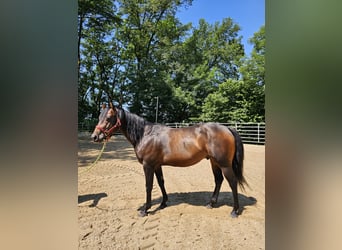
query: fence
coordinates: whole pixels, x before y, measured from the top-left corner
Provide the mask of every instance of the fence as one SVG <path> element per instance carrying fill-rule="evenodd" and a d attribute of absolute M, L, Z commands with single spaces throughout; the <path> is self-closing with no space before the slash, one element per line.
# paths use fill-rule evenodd
<path fill-rule="evenodd" d="M 243 143 L 249 144 L 253 144 L 264 145 L 265 143 L 265 123 L 220 123 L 223 125 L 229 127 L 234 127 L 239 133 L 242 139 Z M 81 132 L 92 132 L 97 123 L 96 121 L 89 122 L 88 120 L 88 122 L 80 123 L 78 125 L 78 131 Z M 191 126 L 191 125 L 195 125 L 197 123 L 165 123 L 165 125 L 171 127 L 175 128 Z"/>
<path fill-rule="evenodd" d="M 264 145 L 265 143 L 265 123 L 219 123 L 222 125 L 235 128 L 239 133 L 242 139 L 243 143 Z M 197 123 L 167 123 L 164 125 L 175 128 L 191 126 L 191 125 L 195 125 Z"/>

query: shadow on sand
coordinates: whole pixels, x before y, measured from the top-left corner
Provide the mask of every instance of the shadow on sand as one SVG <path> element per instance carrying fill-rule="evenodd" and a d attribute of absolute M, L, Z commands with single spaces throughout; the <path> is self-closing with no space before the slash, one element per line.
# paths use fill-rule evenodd
<path fill-rule="evenodd" d="M 88 206 L 90 207 L 94 207 L 99 203 L 100 199 L 109 196 L 105 193 L 96 193 L 98 194 L 93 194 L 79 195 L 78 198 L 78 204 L 88 201 L 93 200 L 93 203 Z"/>
<path fill-rule="evenodd" d="M 201 191 L 199 192 L 194 192 L 172 193 L 168 194 L 168 198 L 167 207 L 176 206 L 180 204 L 188 204 L 194 206 L 206 206 L 211 198 L 212 192 Z M 212 208 L 216 208 L 227 205 L 233 208 L 233 198 L 231 192 L 220 192 L 220 194 L 217 203 Z M 257 202 L 256 198 L 246 196 L 242 194 L 238 194 L 239 201 L 240 207 L 240 212 L 242 213 L 246 206 L 254 206 Z M 161 203 L 163 197 L 160 197 L 152 200 L 152 206 Z M 152 214 L 159 210 L 159 207 L 154 210 L 150 210 L 149 213 Z M 143 206 L 140 206 L 137 210 L 143 209 Z"/>

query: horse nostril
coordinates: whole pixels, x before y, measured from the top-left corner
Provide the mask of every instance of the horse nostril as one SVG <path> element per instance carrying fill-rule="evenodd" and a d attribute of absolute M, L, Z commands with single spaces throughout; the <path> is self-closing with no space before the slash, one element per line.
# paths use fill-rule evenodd
<path fill-rule="evenodd" d="M 99 136 L 95 135 L 93 137 L 94 142 L 98 141 L 98 137 Z"/>

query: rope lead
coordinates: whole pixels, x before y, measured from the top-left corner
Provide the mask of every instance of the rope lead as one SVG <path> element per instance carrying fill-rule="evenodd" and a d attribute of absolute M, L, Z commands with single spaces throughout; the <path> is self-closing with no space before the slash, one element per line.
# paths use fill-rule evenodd
<path fill-rule="evenodd" d="M 100 159 L 105 148 L 106 142 L 106 140 L 103 144 L 103 146 L 98 156 L 94 162 L 88 167 L 83 171 L 78 173 L 81 174 L 82 174 L 88 171 L 94 167 L 99 159 Z"/>

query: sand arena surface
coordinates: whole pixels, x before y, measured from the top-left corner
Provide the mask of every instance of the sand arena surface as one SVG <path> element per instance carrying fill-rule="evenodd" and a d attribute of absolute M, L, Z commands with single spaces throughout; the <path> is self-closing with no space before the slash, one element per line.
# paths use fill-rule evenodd
<path fill-rule="evenodd" d="M 250 186 L 243 194 L 239 188 L 239 200 L 244 212 L 237 218 L 229 217 L 233 206 L 231 190 L 226 179 L 223 183 L 217 204 L 212 210 L 205 207 L 213 192 L 215 184 L 209 161 L 205 159 L 193 166 L 185 168 L 163 166 L 163 171 L 165 182 L 165 187 L 169 197 L 168 206 L 162 210 L 157 210 L 162 196 L 155 177 L 152 194 L 152 207 L 148 216 L 139 218 L 137 210 L 145 203 L 145 182 L 142 165 L 137 161 L 132 147 L 123 136 L 116 136 L 108 141 L 102 156 L 95 166 L 88 171 L 84 171 L 97 157 L 103 145 L 91 142 L 89 134 L 79 134 L 78 166 L 78 197 L 79 249 L 228 249 L 265 249 L 265 146 L 245 145 L 244 175 Z"/>

